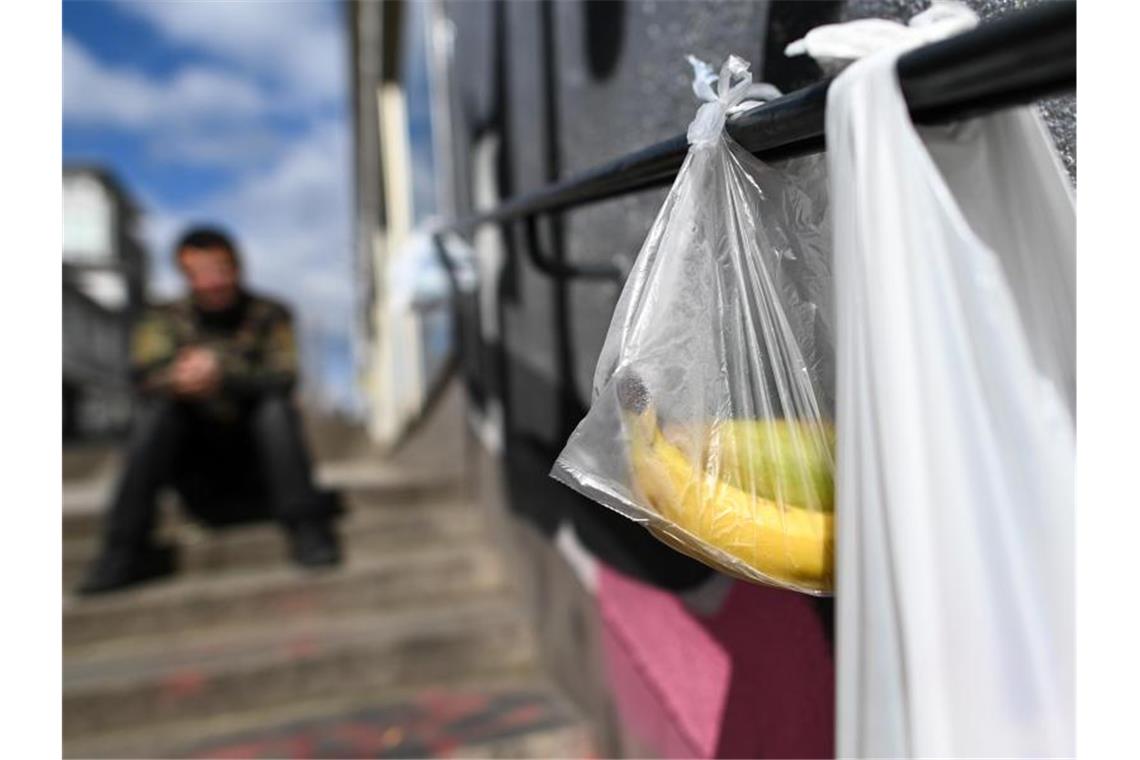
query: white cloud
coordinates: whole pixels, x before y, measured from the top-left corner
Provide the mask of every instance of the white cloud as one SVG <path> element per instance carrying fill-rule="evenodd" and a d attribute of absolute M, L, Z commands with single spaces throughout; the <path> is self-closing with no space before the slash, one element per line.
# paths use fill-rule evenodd
<path fill-rule="evenodd" d="M 65 35 L 63 42 L 63 115 L 70 122 L 139 130 L 164 125 L 223 124 L 258 116 L 266 111 L 269 104 L 261 91 L 249 80 L 218 69 L 198 66 L 184 67 L 167 81 L 156 81 L 129 69 L 110 67 L 96 60 L 79 44 Z"/>
<path fill-rule="evenodd" d="M 187 165 L 229 166 L 233 167 L 263 164 L 280 154 L 282 139 L 269 123 L 268 117 L 279 110 L 294 113 L 277 102 L 251 78 L 223 69 L 195 66 L 184 68 L 165 80 L 148 77 L 135 70 L 109 66 L 97 60 L 74 39 L 63 38 L 64 116 L 69 123 L 123 130 L 143 137 L 147 155 L 157 161 Z"/>
<path fill-rule="evenodd" d="M 198 166 L 216 166 L 231 168 L 264 165 L 279 157 L 285 147 L 285 141 L 276 131 L 261 123 L 241 123 L 215 128 L 174 126 L 163 132 L 160 139 L 152 139 L 147 143 L 147 156 L 161 162 Z"/>
<path fill-rule="evenodd" d="M 343 98 L 347 64 L 338 8 L 330 3 L 298 2 L 143 2 L 139 0 L 120 0 L 117 7 L 147 22 L 168 40 L 238 65 L 281 86 L 283 97 L 313 103 L 335 102 Z"/>

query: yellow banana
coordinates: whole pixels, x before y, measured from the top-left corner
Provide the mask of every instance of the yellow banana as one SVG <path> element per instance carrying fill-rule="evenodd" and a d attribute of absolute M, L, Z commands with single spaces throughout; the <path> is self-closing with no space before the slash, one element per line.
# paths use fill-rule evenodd
<path fill-rule="evenodd" d="M 670 522 L 704 542 L 732 556 L 765 578 L 800 589 L 827 592 L 833 588 L 833 519 L 830 490 L 830 467 L 826 479 L 785 478 L 786 484 L 773 484 L 769 476 L 779 455 L 757 463 L 755 455 L 748 463 L 741 454 L 746 450 L 756 454 L 760 449 L 746 449 L 738 436 L 760 435 L 754 423 L 739 423 L 725 435 L 713 436 L 708 440 L 720 440 L 720 454 L 711 451 L 704 457 L 692 457 L 665 436 L 657 423 L 656 414 L 642 388 L 633 394 L 619 390 L 628 432 L 633 479 L 646 503 Z M 812 495 L 812 504 L 827 508 L 811 509 L 791 505 L 786 496 L 798 487 L 800 493 Z M 783 489 L 785 498 L 774 501 L 765 494 Z M 807 480 L 808 485 L 788 486 L 796 480 Z M 706 467 L 706 462 L 716 459 L 720 467 Z M 735 451 L 727 458 L 720 455 L 735 446 Z M 699 558 L 709 558 L 699 549 L 693 552 Z M 759 488 L 755 485 L 766 478 L 768 485 Z"/>
<path fill-rule="evenodd" d="M 708 426 L 681 425 L 667 426 L 663 432 L 667 440 L 676 443 L 690 462 L 702 462 L 705 469 L 724 481 L 746 492 L 787 505 L 825 511 L 833 510 L 834 428 L 821 420 L 808 423 L 788 420 L 727 420 Z"/>

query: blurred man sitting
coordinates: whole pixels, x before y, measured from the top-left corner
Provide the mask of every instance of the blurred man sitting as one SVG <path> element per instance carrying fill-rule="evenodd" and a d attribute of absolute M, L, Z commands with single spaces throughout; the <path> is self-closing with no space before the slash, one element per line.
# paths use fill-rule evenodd
<path fill-rule="evenodd" d="M 164 485 L 175 487 L 189 511 L 206 525 L 217 526 L 274 517 L 285 527 L 295 563 L 312 567 L 337 564 L 340 554 L 332 523 L 336 501 L 313 487 L 310 462 L 291 394 L 297 378 L 297 357 L 291 315 L 286 307 L 243 288 L 239 255 L 233 242 L 219 230 L 200 228 L 186 232 L 176 247 L 177 264 L 189 287 L 190 295 L 146 314 L 135 330 L 131 347 L 132 371 L 139 401 L 122 472 L 106 518 L 102 552 L 79 590 L 88 594 L 110 591 L 173 571 L 172 549 L 157 545 L 153 538 L 158 494 Z"/>

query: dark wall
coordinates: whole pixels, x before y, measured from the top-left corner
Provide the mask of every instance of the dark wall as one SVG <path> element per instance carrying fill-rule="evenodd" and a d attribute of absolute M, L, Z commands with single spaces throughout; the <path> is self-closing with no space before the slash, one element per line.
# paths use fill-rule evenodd
<path fill-rule="evenodd" d="M 766 79 L 787 91 L 819 79 L 820 72 L 809 59 L 785 59 L 783 46 L 818 24 L 867 16 L 909 18 L 926 0 L 851 0 L 847 2 L 633 2 L 483 2 L 448 2 L 446 9 L 455 29 L 451 89 L 459 214 L 471 210 L 481 186 L 484 203 L 527 192 L 684 131 L 697 109 L 686 53 L 718 63 L 731 52 L 752 61 L 757 80 Z M 481 302 L 468 304 L 464 319 L 468 345 L 477 344 L 480 357 L 472 383 L 481 399 L 501 399 L 508 475 L 515 505 L 549 532 L 562 520 L 573 518 L 605 559 L 628 553 L 647 557 L 663 551 L 638 528 L 611 547 L 606 536 L 632 528 L 546 477 L 557 453 L 589 404 L 594 368 L 618 293 L 618 284 L 593 281 L 554 282 L 526 259 L 526 241 L 520 223 L 482 231 L 475 242 L 483 273 Z M 667 193 L 663 188 L 588 206 L 542 222 L 542 246 L 550 256 L 578 263 L 616 262 L 628 268 Z M 1044 111 L 1066 164 L 1075 177 L 1075 98 L 1049 100 Z M 681 584 L 700 577 L 704 572 L 664 555 L 647 570 Z M 1026 3 L 1010 0 L 971 0 L 983 18 L 996 17 Z"/>

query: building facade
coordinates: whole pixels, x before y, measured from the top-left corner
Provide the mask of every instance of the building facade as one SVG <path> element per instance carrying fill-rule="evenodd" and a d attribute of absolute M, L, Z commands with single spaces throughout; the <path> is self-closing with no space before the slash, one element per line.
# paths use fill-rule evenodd
<path fill-rule="evenodd" d="M 435 105 L 428 52 L 428 19 L 439 7 L 429 3 L 349 3 L 346 14 L 350 54 L 356 176 L 356 274 L 358 313 L 356 356 L 369 432 L 383 446 L 393 446 L 416 420 L 438 390 L 450 367 L 452 337 L 448 286 L 426 233 L 442 199 L 436 182 Z"/>
<path fill-rule="evenodd" d="M 132 323 L 145 301 L 146 255 L 136 233 L 138 209 L 121 184 L 107 171 L 94 167 L 71 166 L 63 169 L 63 249 L 62 253 L 63 379 L 63 429 L 64 439 L 101 436 L 121 432 L 129 421 L 130 399 L 128 384 L 128 341 Z"/>

